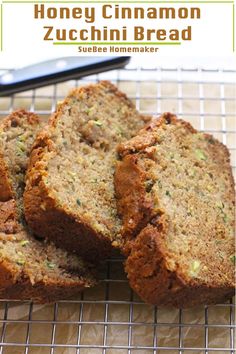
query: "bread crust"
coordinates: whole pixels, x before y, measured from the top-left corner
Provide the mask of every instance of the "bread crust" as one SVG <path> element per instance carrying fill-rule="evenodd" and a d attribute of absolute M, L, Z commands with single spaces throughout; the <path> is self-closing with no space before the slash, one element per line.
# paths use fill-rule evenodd
<path fill-rule="evenodd" d="M 2 232 L 8 234 L 12 234 L 16 233 L 20 230 L 20 226 L 17 219 L 16 208 L 16 204 L 14 199 L 11 199 L 5 202 L 0 202 L 0 232 Z"/>
<path fill-rule="evenodd" d="M 44 281 L 45 280 L 38 281 L 33 285 L 31 281 L 27 275 L 22 268 L 21 272 L 10 262 L 3 261 L 0 265 L 0 298 L 9 300 L 13 299 L 22 300 L 32 300 L 37 303 L 48 303 L 74 296 L 79 293 L 87 287 L 95 285 L 93 283 L 89 284 L 83 279 L 79 281 L 65 281 L 61 279 L 52 278 L 48 277 L 48 279 Z"/>
<path fill-rule="evenodd" d="M 109 255 L 111 250 L 111 239 L 91 226 L 88 221 L 74 213 L 65 206 L 61 207 L 57 205 L 56 198 L 53 194 L 53 192 L 45 183 L 44 177 L 47 173 L 47 168 L 48 154 L 54 154 L 56 149 L 51 134 L 53 134 L 53 129 L 56 125 L 64 108 L 70 101 L 67 97 L 57 110 L 50 120 L 50 129 L 38 136 L 30 160 L 30 164 L 27 175 L 26 182 L 26 189 L 24 195 L 24 203 L 26 219 L 29 225 L 37 235 L 45 237 L 68 250 L 77 253 L 87 260 L 97 261 L 103 259 Z M 134 105 L 127 99 L 125 94 L 121 92 L 113 85 L 109 82 L 101 81 L 98 87 L 92 85 L 73 90 L 71 94 L 78 98 L 83 94 L 90 96 L 96 94 L 96 90 L 98 90 L 102 87 L 108 90 L 131 107 Z M 69 237 L 65 237 L 65 230 L 69 235 Z"/>
<path fill-rule="evenodd" d="M 10 184 L 6 166 L 4 162 L 4 160 L 2 155 L 0 152 L 0 201 L 3 202 L 8 201 L 13 196 L 13 192 Z"/>
<path fill-rule="evenodd" d="M 166 231 L 165 227 L 160 232 L 160 224 L 156 225 L 149 225 L 140 232 L 135 240 L 129 246 L 129 255 L 125 263 L 125 269 L 131 286 L 144 301 L 151 304 L 161 306 L 167 306 L 181 308 L 187 308 L 205 304 L 214 304 L 224 302 L 234 296 L 234 288 L 232 284 L 226 284 L 220 288 L 218 284 L 213 284 L 189 282 L 185 277 L 184 273 L 181 274 L 180 270 L 176 271 L 171 271 L 166 262 L 167 251 L 165 248 L 163 240 L 166 235 Z"/>
<path fill-rule="evenodd" d="M 82 278 L 77 281 L 67 279 L 63 280 L 55 277 L 48 276 L 46 280 L 40 280 L 33 284 L 24 269 L 24 267 L 20 267 L 12 262 L 2 259 L 0 259 L 0 298 L 5 299 L 33 300 L 40 303 L 45 303 L 57 301 L 59 299 L 75 295 L 85 288 L 94 285 L 93 281 L 88 281 Z M 4 161 L 3 152 L 0 156 L 0 238 L 2 239 L 13 238 L 18 236 L 19 234 L 27 232 L 19 222 L 14 193 L 11 184 L 7 168 Z M 38 123 L 39 119 L 35 114 L 27 112 L 23 110 L 19 110 L 6 117 L 1 123 L 0 132 L 5 128 L 9 127 L 10 124 L 16 120 L 20 120 L 23 115 L 27 117 L 28 123 L 33 125 Z"/>
<path fill-rule="evenodd" d="M 115 174 L 115 186 L 118 211 L 123 220 L 123 228 L 124 246 L 123 251 L 126 255 L 125 268 L 131 286 L 145 302 L 157 305 L 179 307 L 190 307 L 202 304 L 213 304 L 227 300 L 234 295 L 234 279 L 233 270 L 226 270 L 231 273 L 220 281 L 216 280 L 210 283 L 186 277 L 186 269 L 179 268 L 175 269 L 168 263 L 171 256 L 165 242 L 169 227 L 169 218 L 165 210 L 155 211 L 153 200 L 145 192 L 144 183 L 147 173 L 138 163 L 140 153 L 148 154 L 148 148 L 156 143 L 157 136 L 152 134 L 152 130 L 160 127 L 164 124 L 180 124 L 192 133 L 198 133 L 189 123 L 179 120 L 172 114 L 166 113 L 143 129 L 136 137 L 118 147 L 118 151 L 122 160 L 118 162 Z M 223 167 L 230 171 L 230 198 L 233 200 L 234 182 L 229 162 L 229 153 L 227 148 L 222 144 L 214 139 L 214 143 L 215 155 L 223 153 L 228 159 L 227 165 Z M 206 138 L 213 139 L 210 135 L 205 134 Z"/>
<path fill-rule="evenodd" d="M 14 192 L 11 183 L 8 169 L 4 160 L 4 152 L 0 150 L 0 202 L 3 202 L 8 201 L 13 198 L 14 198 Z M 24 116 L 26 116 L 29 124 L 32 125 L 38 124 L 39 120 L 39 117 L 33 113 L 20 109 L 11 113 L 11 114 L 1 121 L 0 130 L 0 134 L 16 123 Z"/>

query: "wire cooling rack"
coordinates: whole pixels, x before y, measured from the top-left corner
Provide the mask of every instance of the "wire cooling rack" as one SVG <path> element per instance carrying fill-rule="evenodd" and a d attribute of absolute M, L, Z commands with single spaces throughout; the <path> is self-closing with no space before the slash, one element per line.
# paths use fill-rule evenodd
<path fill-rule="evenodd" d="M 144 304 L 129 288 L 122 266 L 122 259 L 116 255 L 104 263 L 100 284 L 94 289 L 88 290 L 75 299 L 60 301 L 54 304 L 43 306 L 27 302 L 0 300 L 0 354 L 49 354 L 122 353 L 187 354 L 235 353 L 235 308 L 233 300 L 226 303 L 186 310 L 163 309 Z M 63 99 L 69 88 L 85 83 L 108 79 L 115 83 L 133 99 L 138 109 L 144 113 L 159 114 L 165 111 L 172 111 L 192 123 L 195 128 L 211 133 L 228 146 L 231 154 L 231 162 L 235 173 L 236 103 L 236 70 L 205 70 L 201 68 L 184 68 L 136 67 L 132 62 L 127 68 L 84 78 L 78 81 L 70 81 L 65 83 L 30 91 L 6 98 L 0 98 L 0 118 L 17 108 L 22 107 L 35 112 L 44 118 L 55 110 L 57 101 Z"/>

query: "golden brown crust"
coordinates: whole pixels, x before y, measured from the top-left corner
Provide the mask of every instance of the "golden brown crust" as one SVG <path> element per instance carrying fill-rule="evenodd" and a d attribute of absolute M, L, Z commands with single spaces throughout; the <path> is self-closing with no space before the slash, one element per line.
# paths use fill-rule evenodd
<path fill-rule="evenodd" d="M 155 210 L 155 203 L 145 190 L 145 180 L 148 180 L 147 173 L 139 162 L 144 150 L 146 158 L 150 152 L 151 159 L 152 151 L 151 147 L 158 142 L 159 135 L 151 132 L 167 124 L 178 124 L 183 126 L 191 133 L 197 133 L 190 124 L 180 120 L 170 113 L 166 113 L 157 120 L 142 129 L 138 135 L 129 141 L 119 145 L 118 150 L 122 160 L 117 163 L 115 175 L 115 186 L 118 210 L 123 220 L 124 252 L 127 256 L 125 267 L 131 286 L 140 296 L 143 300 L 151 304 L 181 307 L 190 307 L 195 305 L 216 303 L 228 299 L 234 295 L 234 285 L 232 268 L 225 267 L 225 274 L 222 280 L 216 279 L 213 274 L 211 280 L 207 281 L 188 278 L 185 268 L 174 268 L 168 263 L 172 256 L 166 245 L 166 240 L 169 228 L 169 218 L 165 210 Z M 228 200 L 233 201 L 234 182 L 230 166 L 228 149 L 222 144 L 209 135 L 205 134 L 205 138 L 210 140 L 214 139 L 214 144 L 209 144 L 209 150 L 216 161 L 222 161 L 221 168 L 225 168 L 229 173 L 230 178 L 229 187 L 225 195 Z M 209 254 L 209 262 L 212 262 L 214 269 L 214 251 L 211 258 Z"/>
<path fill-rule="evenodd" d="M 166 261 L 166 251 L 163 240 L 165 237 L 166 230 L 164 229 L 160 232 L 156 226 L 149 225 L 140 233 L 132 244 L 130 254 L 125 264 L 125 269 L 128 275 L 129 281 L 131 286 L 145 302 L 160 306 L 171 306 L 179 308 L 186 308 L 204 304 L 212 304 L 226 301 L 234 295 L 234 289 L 231 285 L 226 285 L 219 288 L 218 286 L 214 287 L 211 285 L 202 283 L 200 284 L 186 282 L 184 276 L 180 277 L 178 272 L 169 270 Z"/>
<path fill-rule="evenodd" d="M 5 202 L 0 202 L 0 232 L 6 233 L 7 234 L 11 234 L 15 233 L 20 230 L 20 227 L 17 218 L 16 204 L 14 199 L 11 199 Z"/>
<path fill-rule="evenodd" d="M 85 289 L 85 284 L 84 280 L 79 281 L 75 282 L 67 282 L 63 280 L 50 278 L 50 277 L 45 281 L 38 281 L 34 285 L 22 270 L 21 274 L 14 266 L 14 265 L 8 262 L 4 262 L 0 264 L 0 298 L 10 300 L 10 299 L 25 300 L 32 300 L 38 303 L 47 303 L 54 302 L 60 299 L 65 299 L 76 295 L 80 292 Z"/>
<path fill-rule="evenodd" d="M 9 178 L 7 173 L 7 169 L 2 156 L 1 151 L 0 154 L 0 201 L 3 202 L 8 201 L 13 196 L 13 192 L 11 186 L 9 182 Z"/>
<path fill-rule="evenodd" d="M 10 180 L 9 173 L 9 172 L 5 163 L 4 158 L 4 152 L 0 150 L 0 201 L 3 202 L 7 201 L 14 197 L 14 194 Z M 39 117 L 33 113 L 29 112 L 24 111 L 26 110 L 21 109 L 13 112 L 8 116 L 1 121 L 0 129 L 0 133 L 5 131 L 7 130 L 12 126 L 16 126 L 19 122 L 22 117 L 27 117 L 28 124 L 33 125 L 37 125 L 39 121 Z"/>
<path fill-rule="evenodd" d="M 12 268 L 11 265 L 3 261 L 0 265 L 0 285 L 1 283 L 0 290 L 0 296 L 1 298 L 1 294 L 10 286 L 14 284 L 14 275 L 15 273 Z"/>
<path fill-rule="evenodd" d="M 151 134 L 153 130 L 156 130 L 164 124 L 176 124 L 181 123 L 188 130 L 192 133 L 196 133 L 197 132 L 190 123 L 183 120 L 179 119 L 173 113 L 166 112 L 158 119 L 154 119 L 142 129 L 139 132 L 136 136 L 128 141 L 118 145 L 117 150 L 118 154 L 123 157 L 129 154 L 137 153 L 144 150 L 144 149 L 153 145 L 158 141 L 158 137 Z"/>
<path fill-rule="evenodd" d="M 72 274 L 71 278 L 67 277 L 59 277 L 52 275 L 46 273 L 44 277 L 40 277 L 40 279 L 35 278 L 35 280 L 30 279 L 30 273 L 24 269 L 24 266 L 19 266 L 13 261 L 2 259 L 0 262 L 0 298 L 3 299 L 32 300 L 38 303 L 43 303 L 54 302 L 60 299 L 65 299 L 76 295 L 86 288 L 88 288 L 95 285 L 95 279 L 92 279 L 91 274 L 96 274 L 91 269 L 90 278 L 86 278 L 86 274 L 78 278 L 75 271 L 76 280 Z M 11 239 L 19 237 L 21 233 L 25 234 L 26 230 L 22 230 L 17 233 L 10 235 L 0 233 L 0 238 L 2 239 L 6 238 L 6 242 Z M 42 253 L 44 250 L 42 247 Z"/>

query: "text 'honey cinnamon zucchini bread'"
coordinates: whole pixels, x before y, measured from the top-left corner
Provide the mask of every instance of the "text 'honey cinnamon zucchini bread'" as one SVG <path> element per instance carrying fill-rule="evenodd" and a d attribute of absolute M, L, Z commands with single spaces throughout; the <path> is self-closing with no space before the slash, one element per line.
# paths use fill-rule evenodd
<path fill-rule="evenodd" d="M 125 251 L 128 257 L 125 266 L 131 286 L 146 302 L 159 305 L 172 305 L 178 307 L 188 307 L 200 304 L 211 304 L 229 299 L 234 293 L 234 185 L 227 148 L 210 135 L 198 132 L 188 123 L 178 119 L 173 115 L 167 113 L 144 129 L 134 138 L 128 142 L 120 145 L 118 149 L 121 158 L 115 174 L 115 183 L 119 212 L 123 219 L 123 235 L 126 241 Z"/>
<path fill-rule="evenodd" d="M 134 136 L 137 131 L 143 127 L 145 122 L 150 119 L 139 114 L 129 99 L 109 82 L 100 82 L 100 83 L 83 87 L 73 90 L 58 108 L 50 123 L 50 128 L 38 137 L 31 156 L 31 162 L 27 177 L 27 184 L 24 199 L 26 218 L 30 226 L 36 234 L 52 240 L 62 247 L 76 252 L 86 258 L 96 261 L 107 255 L 113 241 L 113 245 L 118 242 L 121 224 L 117 214 L 114 194 L 113 177 L 116 158 L 116 145 Z"/>
<path fill-rule="evenodd" d="M 77 293 L 84 288 L 89 287 L 95 283 L 94 279 L 87 265 L 79 258 L 55 247 L 54 245 L 35 240 L 29 233 L 25 224 L 23 210 L 23 196 L 25 173 L 28 163 L 28 159 L 34 139 L 37 133 L 42 127 L 39 118 L 34 114 L 21 110 L 13 113 L 3 120 L 0 124 L 0 297 L 7 299 L 31 299 L 40 302 L 47 302 L 73 295 Z"/>

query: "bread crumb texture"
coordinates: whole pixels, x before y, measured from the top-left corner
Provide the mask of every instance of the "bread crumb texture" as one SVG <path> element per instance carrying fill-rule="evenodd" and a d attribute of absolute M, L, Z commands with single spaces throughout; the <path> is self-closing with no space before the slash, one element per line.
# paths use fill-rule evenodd
<path fill-rule="evenodd" d="M 0 297 L 11 299 L 32 299 L 39 302 L 47 302 L 54 301 L 59 298 L 70 296 L 77 293 L 84 288 L 93 285 L 95 282 L 93 276 L 88 267 L 80 258 L 57 248 L 52 244 L 37 240 L 30 234 L 25 223 L 23 208 L 23 194 L 25 183 L 25 174 L 28 164 L 29 155 L 36 135 L 42 127 L 40 120 L 35 114 L 20 110 L 13 113 L 2 121 L 0 127 L 0 244 Z"/>
<path fill-rule="evenodd" d="M 116 194 L 118 202 L 118 209 L 123 221 L 123 235 L 125 242 L 124 252 L 127 254 L 126 269 L 132 288 L 146 301 L 158 305 L 171 305 L 179 307 L 187 307 L 199 304 L 215 303 L 230 298 L 234 293 L 234 231 L 234 211 L 235 201 L 234 185 L 230 163 L 229 153 L 226 147 L 211 136 L 194 130 L 190 124 L 178 119 L 173 115 L 166 113 L 141 131 L 138 135 L 129 141 L 119 145 L 118 149 L 121 160 L 116 169 L 115 178 Z"/>
<path fill-rule="evenodd" d="M 118 245 L 121 225 L 120 219 L 117 215 L 113 181 L 116 159 L 116 145 L 130 138 L 151 118 L 139 114 L 130 100 L 114 86 L 108 82 L 100 82 L 100 83 L 83 87 L 73 90 L 70 94 L 58 107 L 57 111 L 51 120 L 49 129 L 41 135 L 35 145 L 31 160 L 31 164 L 27 178 L 27 186 L 25 196 L 25 208 L 27 221 L 36 234 L 51 239 L 62 247 L 78 253 L 84 257 L 95 260 L 100 259 L 109 253 L 112 243 Z M 69 235 L 65 238 L 65 229 Z"/>

